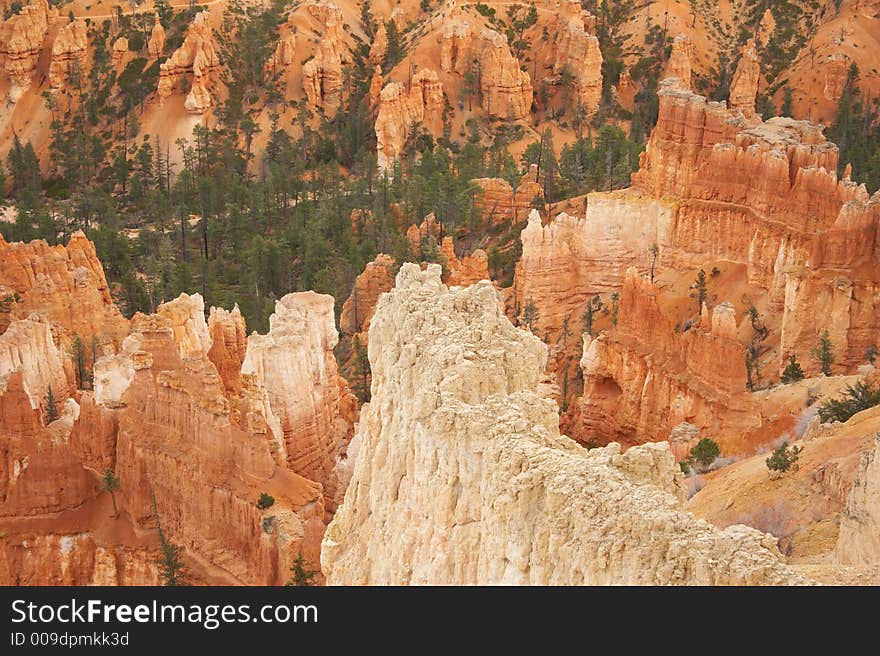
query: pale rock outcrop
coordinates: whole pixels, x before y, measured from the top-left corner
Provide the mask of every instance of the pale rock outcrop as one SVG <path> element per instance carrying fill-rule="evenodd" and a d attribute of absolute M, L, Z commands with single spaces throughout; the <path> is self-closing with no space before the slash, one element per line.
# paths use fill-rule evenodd
<path fill-rule="evenodd" d="M 333 3 L 314 2 L 307 4 L 307 10 L 320 27 L 321 32 L 314 57 L 303 64 L 302 73 L 302 85 L 311 108 L 323 110 L 328 116 L 334 115 L 342 100 L 343 73 L 342 68 L 348 61 L 347 38 L 343 29 L 344 21 L 341 9 Z"/>
<path fill-rule="evenodd" d="M 755 103 L 760 77 L 760 65 L 753 38 L 749 40 L 742 48 L 740 59 L 731 82 L 728 104 L 732 109 L 739 109 L 748 120 L 755 117 Z"/>
<path fill-rule="evenodd" d="M 148 43 L 148 51 L 151 57 L 158 58 L 163 55 L 166 38 L 166 33 L 158 14 L 154 14 L 154 21 Z"/>
<path fill-rule="evenodd" d="M 691 90 L 692 86 L 691 78 L 692 66 L 692 61 L 694 49 L 693 43 L 687 35 L 683 34 L 679 34 L 674 39 L 670 56 L 666 68 L 666 78 L 677 78 L 679 87 L 685 90 Z"/>
<path fill-rule="evenodd" d="M 270 329 L 267 335 L 252 334 L 248 337 L 247 348 L 241 371 L 242 376 L 252 376 L 263 393 L 262 403 L 277 446 L 276 462 L 305 477 L 323 484 L 325 498 L 331 503 L 338 489 L 332 472 L 337 461 L 345 458 L 346 448 L 353 431 L 353 416 L 356 401 L 338 374 L 333 350 L 339 340 L 334 319 L 334 301 L 332 297 L 311 292 L 301 292 L 287 295 L 276 303 L 275 311 L 270 318 Z"/>
<path fill-rule="evenodd" d="M 586 26 L 594 23 L 595 19 L 587 11 L 580 11 L 580 2 L 563 2 L 564 7 L 558 18 L 556 50 L 553 66 L 554 74 L 559 75 L 567 68 L 570 73 L 574 75 L 578 102 L 586 108 L 588 116 L 594 114 L 599 107 L 602 91 L 602 58 L 598 38 L 593 34 L 587 31 Z"/>
<path fill-rule="evenodd" d="M 51 22 L 57 14 L 57 10 L 51 8 L 46 0 L 34 0 L 29 4 L 23 7 L 18 14 L 13 15 L 5 21 L 0 29 L 0 57 L 3 61 L 3 66 L 11 81 L 9 100 L 15 103 L 30 85 L 32 75 L 35 69 Z"/>
<path fill-rule="evenodd" d="M 720 530 L 681 511 L 681 497 L 670 493 L 680 479 L 666 446 L 623 455 L 604 449 L 594 455 L 559 434 L 556 404 L 537 395 L 547 349 L 535 336 L 513 327 L 501 313 L 495 290 L 488 281 L 450 291 L 440 282 L 441 267 L 403 264 L 394 289 L 381 299 L 370 330 L 369 355 L 373 373 L 371 402 L 363 407 L 356 439 L 359 451 L 345 499 L 328 528 L 322 544 L 322 568 L 329 584 L 788 584 L 805 582 L 784 565 L 773 537 L 739 525 Z"/>
<path fill-rule="evenodd" d="M 159 305 L 156 314 L 168 321 L 173 333 L 173 338 L 179 349 L 180 355 L 183 359 L 193 356 L 207 354 L 213 342 L 205 318 L 205 311 L 203 297 L 197 293 L 190 296 L 183 292 L 178 298 Z"/>
<path fill-rule="evenodd" d="M 850 66 L 850 61 L 848 57 L 841 53 L 828 56 L 823 67 L 824 75 L 824 80 L 823 95 L 825 99 L 834 102 L 838 102 L 843 94 L 848 78 Z"/>
<path fill-rule="evenodd" d="M 182 45 L 166 61 L 161 64 L 157 92 L 159 99 L 163 101 L 180 90 L 184 80 L 191 74 L 192 83 L 184 104 L 186 111 L 195 114 L 205 113 L 214 103 L 213 93 L 220 65 L 218 50 L 212 31 L 205 18 L 206 12 L 199 12 L 188 29 Z"/>
<path fill-rule="evenodd" d="M 375 128 L 377 140 L 378 165 L 380 171 L 389 171 L 400 155 L 410 130 L 415 124 L 420 123 L 429 128 L 440 121 L 443 104 L 443 92 L 439 77 L 435 71 L 428 69 L 422 69 L 413 76 L 409 93 L 401 82 L 392 82 L 386 85 L 380 95 Z"/>
<path fill-rule="evenodd" d="M 128 39 L 124 37 L 118 37 L 113 43 L 111 50 L 111 65 L 115 68 L 121 68 L 125 64 L 128 57 L 129 47 Z"/>
<path fill-rule="evenodd" d="M 86 56 L 88 44 L 87 26 L 84 20 L 77 19 L 60 28 L 52 45 L 52 57 L 49 72 L 49 84 L 52 89 L 58 89 L 64 86 L 65 82 L 73 71 L 81 66 Z"/>
<path fill-rule="evenodd" d="M 67 395 L 68 387 L 61 350 L 55 345 L 49 322 L 38 315 L 28 319 L 13 321 L 0 337 L 0 392 L 5 386 L 5 381 L 11 373 L 18 371 L 22 373 L 24 389 L 29 399 L 31 408 L 36 409 L 43 407 L 50 385 L 59 407 Z"/>
<path fill-rule="evenodd" d="M 836 554 L 837 562 L 848 565 L 876 565 L 880 560 L 880 434 L 875 434 L 868 447 L 862 452 L 858 469 L 854 479 L 841 516 Z"/>

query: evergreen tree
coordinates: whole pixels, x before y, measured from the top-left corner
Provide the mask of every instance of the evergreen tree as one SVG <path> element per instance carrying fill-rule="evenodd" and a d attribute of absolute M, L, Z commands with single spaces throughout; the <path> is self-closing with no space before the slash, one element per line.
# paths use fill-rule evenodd
<path fill-rule="evenodd" d="M 45 401 L 46 413 L 46 423 L 48 424 L 58 419 L 59 415 L 54 394 L 51 385 L 49 385 Z"/>
<path fill-rule="evenodd" d="M 162 527 L 158 512 L 155 496 L 153 494 L 153 511 L 156 518 L 161 554 L 156 562 L 158 566 L 161 578 L 166 586 L 173 586 L 184 585 L 186 577 L 185 567 L 182 558 L 182 549 L 169 540 Z"/>
<path fill-rule="evenodd" d="M 539 313 L 533 300 L 530 298 L 527 303 L 522 312 L 521 319 L 521 323 L 525 325 L 531 333 L 533 331 L 533 327 L 539 318 Z"/>
<path fill-rule="evenodd" d="M 784 384 L 800 381 L 804 378 L 804 373 L 796 358 L 795 354 L 791 354 L 788 363 L 781 376 L 781 382 Z"/>
<path fill-rule="evenodd" d="M 692 286 L 693 292 L 689 295 L 697 301 L 697 312 L 699 315 L 702 311 L 702 308 L 707 298 L 707 291 L 706 275 L 704 270 L 700 269 Z"/>
<path fill-rule="evenodd" d="M 105 469 L 101 479 L 101 488 L 111 494 L 111 496 L 114 512 L 114 518 L 118 520 L 119 514 L 115 497 L 115 492 L 120 486 L 120 481 L 109 467 L 105 468 Z"/>
<path fill-rule="evenodd" d="M 821 372 L 826 376 L 832 375 L 832 371 L 831 367 L 834 363 L 835 359 L 832 353 L 832 343 L 830 339 L 828 330 L 825 330 L 820 336 L 816 347 L 813 348 L 810 353 L 811 357 L 820 364 Z"/>
<path fill-rule="evenodd" d="M 709 438 L 703 438 L 690 450 L 690 456 L 691 460 L 701 465 L 704 469 L 709 467 L 721 454 L 718 444 L 713 440 Z"/>
<path fill-rule="evenodd" d="M 317 585 L 314 580 L 317 575 L 317 571 L 310 569 L 307 564 L 301 551 L 295 559 L 291 567 L 292 577 L 285 585 L 290 587 L 311 586 Z"/>
<path fill-rule="evenodd" d="M 588 301 L 582 317 L 584 327 L 584 331 L 592 337 L 593 335 L 593 326 L 595 314 L 603 309 L 603 304 L 599 295 L 597 294 L 592 297 Z"/>
<path fill-rule="evenodd" d="M 90 377 L 87 366 L 87 359 L 85 346 L 80 336 L 76 335 L 71 345 L 69 353 L 74 363 L 74 369 L 77 387 L 79 389 L 87 389 L 89 385 Z"/>

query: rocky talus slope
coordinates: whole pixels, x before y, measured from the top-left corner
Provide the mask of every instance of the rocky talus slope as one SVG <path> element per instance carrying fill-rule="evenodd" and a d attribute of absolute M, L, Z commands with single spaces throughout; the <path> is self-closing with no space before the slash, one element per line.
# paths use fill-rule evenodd
<path fill-rule="evenodd" d="M 513 584 L 641 583 L 646 584 L 792 584 L 806 582 L 783 564 L 773 538 L 741 525 L 721 531 L 683 512 L 681 480 L 667 445 L 637 447 L 621 455 L 617 446 L 587 451 L 559 433 L 556 405 L 536 394 L 547 349 L 535 336 L 513 327 L 501 312 L 495 289 L 487 282 L 451 290 L 442 285 L 440 266 L 403 265 L 392 291 L 381 297 L 370 327 L 369 354 L 373 373 L 371 402 L 363 408 L 353 447 L 358 453 L 345 499 L 328 528 L 322 547 L 322 568 L 330 584 L 508 583 Z"/>

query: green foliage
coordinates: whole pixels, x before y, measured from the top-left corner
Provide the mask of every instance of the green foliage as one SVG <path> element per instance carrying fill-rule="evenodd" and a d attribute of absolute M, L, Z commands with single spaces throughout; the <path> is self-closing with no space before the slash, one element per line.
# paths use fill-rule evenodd
<path fill-rule="evenodd" d="M 76 335 L 73 340 L 70 347 L 69 354 L 73 361 L 77 387 L 79 389 L 89 389 L 91 386 L 91 374 L 88 369 L 85 345 L 80 336 Z"/>
<path fill-rule="evenodd" d="M 876 346 L 872 344 L 867 347 L 864 354 L 865 359 L 872 365 L 874 365 L 878 354 L 880 352 Z"/>
<path fill-rule="evenodd" d="M 704 468 L 709 466 L 720 456 L 721 452 L 719 446 L 715 441 L 709 438 L 703 438 L 690 450 L 690 458 L 692 462 L 696 462 Z"/>
<path fill-rule="evenodd" d="M 352 380 L 352 389 L 359 400 L 363 403 L 369 402 L 371 397 L 370 383 L 371 379 L 371 370 L 369 361 L 367 348 L 361 340 L 360 336 L 356 334 L 353 338 L 352 343 L 352 350 L 354 358 L 354 370 Z"/>
<path fill-rule="evenodd" d="M 794 354 L 791 354 L 788 362 L 781 376 L 781 381 L 783 384 L 787 384 L 799 381 L 804 378 L 804 373 Z"/>
<path fill-rule="evenodd" d="M 813 348 L 810 353 L 811 357 L 820 364 L 821 371 L 824 375 L 828 376 L 832 375 L 831 367 L 834 363 L 835 359 L 832 353 L 832 343 L 829 336 L 829 333 L 826 329 L 820 336 L 816 347 Z"/>
<path fill-rule="evenodd" d="M 818 412 L 822 423 L 836 422 L 846 422 L 856 413 L 880 404 L 880 386 L 861 380 L 852 385 L 847 385 L 845 392 L 839 399 L 829 399 L 820 405 Z"/>
<path fill-rule="evenodd" d="M 702 308 L 707 298 L 708 290 L 706 280 L 706 275 L 704 270 L 700 269 L 691 287 L 692 291 L 689 296 L 695 299 L 697 304 L 697 312 L 698 314 L 702 312 Z"/>
<path fill-rule="evenodd" d="M 597 294 L 589 299 L 582 315 L 582 319 L 584 327 L 584 331 L 592 337 L 593 335 L 593 325 L 595 314 L 603 309 L 604 305 L 601 300 L 600 296 Z"/>
<path fill-rule="evenodd" d="M 682 460 L 678 462 L 678 463 L 681 470 L 684 475 L 690 475 L 693 470 L 691 464 L 689 460 Z"/>
<path fill-rule="evenodd" d="M 290 587 L 311 586 L 317 585 L 314 580 L 318 572 L 315 570 L 310 569 L 301 551 L 295 559 L 291 567 L 292 577 L 285 585 Z"/>
<path fill-rule="evenodd" d="M 59 413 L 57 407 L 56 400 L 51 385 L 49 385 L 45 400 L 46 420 L 46 424 L 53 422 L 59 418 Z"/>
<path fill-rule="evenodd" d="M 265 510 L 274 505 L 275 500 L 274 497 L 264 492 L 259 495 L 260 496 L 256 503 L 257 508 L 261 510 Z"/>
<path fill-rule="evenodd" d="M 827 131 L 827 138 L 837 144 L 839 149 L 838 173 L 842 174 L 847 164 L 851 164 L 853 179 L 864 182 L 870 194 L 880 188 L 880 115 L 878 111 L 877 99 L 863 98 L 858 87 L 859 71 L 857 65 L 853 63 L 843 92 L 839 101 L 835 121 Z"/>
<path fill-rule="evenodd" d="M 775 449 L 769 457 L 765 461 L 767 468 L 772 471 L 787 472 L 792 466 L 796 466 L 799 456 L 803 449 L 797 446 L 789 448 L 788 442 L 783 442 L 779 447 Z"/>
<path fill-rule="evenodd" d="M 539 312 L 532 298 L 528 299 L 526 306 L 523 309 L 520 319 L 521 323 L 527 327 L 530 332 L 533 332 L 534 324 L 539 320 Z"/>
<path fill-rule="evenodd" d="M 161 578 L 165 586 L 174 586 L 185 585 L 186 575 L 185 566 L 182 557 L 182 548 L 169 540 L 162 527 L 157 508 L 156 499 L 153 495 L 153 509 L 157 524 L 157 528 L 160 544 L 160 557 L 156 560 Z"/>
<path fill-rule="evenodd" d="M 120 480 L 108 466 L 104 471 L 101 480 L 101 489 L 110 493 L 113 505 L 114 513 L 114 517 L 118 520 L 119 514 L 115 497 L 115 491 L 119 489 L 120 485 Z"/>

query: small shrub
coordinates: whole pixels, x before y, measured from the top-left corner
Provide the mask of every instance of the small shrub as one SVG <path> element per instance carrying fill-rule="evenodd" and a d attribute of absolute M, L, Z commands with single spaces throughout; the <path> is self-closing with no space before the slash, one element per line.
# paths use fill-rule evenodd
<path fill-rule="evenodd" d="M 720 448 L 716 442 L 709 438 L 703 438 L 690 450 L 690 458 L 692 462 L 695 462 L 702 466 L 704 469 L 710 466 L 718 457 L 721 453 Z"/>
<path fill-rule="evenodd" d="M 854 385 L 848 385 L 843 397 L 836 399 L 830 399 L 821 404 L 818 411 L 822 424 L 834 421 L 845 422 L 858 412 L 880 404 L 880 389 L 877 385 L 860 380 Z"/>
<path fill-rule="evenodd" d="M 264 492 L 260 496 L 256 504 L 259 509 L 263 510 L 267 509 L 273 505 L 275 501 L 274 497 Z"/>
<path fill-rule="evenodd" d="M 681 460 L 678 464 L 683 474 L 690 475 L 692 471 L 691 463 L 687 460 Z"/>
<path fill-rule="evenodd" d="M 765 461 L 769 470 L 774 471 L 785 472 L 789 470 L 792 466 L 796 464 L 803 449 L 797 446 L 789 448 L 788 442 L 783 442 Z"/>

